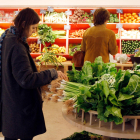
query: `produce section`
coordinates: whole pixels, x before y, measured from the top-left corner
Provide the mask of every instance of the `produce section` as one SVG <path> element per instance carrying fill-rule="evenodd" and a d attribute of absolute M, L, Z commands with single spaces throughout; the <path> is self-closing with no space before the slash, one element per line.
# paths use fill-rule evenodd
<path fill-rule="evenodd" d="M 38 14 L 39 15 L 41 20 L 40 22 L 38 34 L 33 34 L 28 40 L 31 45 L 30 40 L 35 39 L 37 44 L 39 44 L 41 52 L 45 44 L 47 47 L 51 44 L 56 44 L 59 46 L 64 46 L 66 49 L 65 54 L 62 54 L 64 56 L 68 59 L 69 59 L 73 58 L 68 55 L 71 54 L 69 47 L 70 49 L 70 44 L 81 44 L 83 34 L 85 30 L 91 26 L 93 26 L 92 22 L 93 18 L 93 14 L 96 8 L 64 8 L 53 8 L 53 11 L 49 11 L 46 7 L 46 9 L 35 9 L 35 10 Z M 131 40 L 137 41 L 136 40 L 140 39 L 140 34 L 139 29 L 140 25 L 139 21 L 140 21 L 139 15 L 140 11 L 138 8 L 124 8 L 120 9 L 114 8 L 107 8 L 110 13 L 110 18 L 109 22 L 106 27 L 114 31 L 116 35 L 116 40 L 118 48 L 118 53 L 134 54 L 133 53 L 135 48 L 137 48 L 138 47 L 133 47 L 135 44 L 131 46 L 131 50 L 130 48 L 124 48 L 127 46 L 122 43 Z M 13 18 L 12 16 L 13 19 L 16 13 L 17 15 L 17 11 L 19 11 L 22 9 L 0 9 L 1 13 L 1 17 L 2 17 L 8 13 L 9 17 L 13 12 Z M 2 22 L 1 20 L 0 24 L 0 28 L 3 29 L 0 32 L 2 32 L 9 27 L 9 26 L 13 24 L 9 21 Z M 32 57 L 36 57 L 40 55 L 40 52 L 38 54 L 36 53 L 31 53 Z M 48 35 L 47 34 L 45 35 L 46 30 L 48 30 L 50 33 L 48 37 L 44 37 Z M 42 29 L 41 29 L 42 27 L 47 29 Z M 41 44 L 40 39 L 41 40 L 43 44 Z M 39 37 L 40 40 L 38 40 Z"/>

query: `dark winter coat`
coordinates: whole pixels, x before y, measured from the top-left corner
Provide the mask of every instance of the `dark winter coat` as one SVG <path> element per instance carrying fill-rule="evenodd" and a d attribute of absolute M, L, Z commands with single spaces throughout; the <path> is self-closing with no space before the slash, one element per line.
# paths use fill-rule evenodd
<path fill-rule="evenodd" d="M 44 119 L 42 111 L 42 100 L 40 90 L 40 86 L 50 83 L 53 78 L 52 76 L 52 72 L 50 70 L 46 70 L 39 73 L 37 70 L 33 60 L 29 52 L 29 46 L 25 43 L 21 43 L 21 42 L 17 40 L 16 36 L 11 33 L 9 33 L 5 38 L 3 42 L 2 51 L 2 132 L 5 137 L 12 138 L 12 139 L 17 138 L 21 139 L 22 138 L 30 138 L 36 135 L 44 133 L 46 131 Z M 56 74 L 54 70 L 55 75 L 56 77 Z"/>

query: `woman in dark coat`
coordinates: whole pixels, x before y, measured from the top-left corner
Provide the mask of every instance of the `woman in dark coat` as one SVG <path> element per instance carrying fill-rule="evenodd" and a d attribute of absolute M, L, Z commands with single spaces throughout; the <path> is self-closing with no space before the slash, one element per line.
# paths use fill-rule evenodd
<path fill-rule="evenodd" d="M 26 42 L 26 38 L 28 38 L 32 33 L 36 32 L 38 24 L 40 19 L 36 12 L 30 8 L 26 8 L 19 12 L 19 13 L 14 20 L 14 26 L 11 26 L 10 29 L 7 29 L 0 39 L 0 46 L 1 50 L 0 57 L 1 71 L 2 79 L 1 86 L 2 84 L 1 93 L 2 122 L 1 126 L 2 132 L 5 137 L 5 140 L 15 140 L 19 139 L 24 140 L 32 140 L 33 137 L 39 134 L 46 132 L 45 124 L 43 115 L 42 110 L 42 100 L 41 96 L 40 87 L 46 84 L 49 84 L 52 80 L 57 78 L 59 76 L 65 79 L 65 75 L 61 72 L 54 69 L 46 70 L 41 72 L 37 72 L 37 70 L 33 60 L 30 54 L 29 47 Z"/>

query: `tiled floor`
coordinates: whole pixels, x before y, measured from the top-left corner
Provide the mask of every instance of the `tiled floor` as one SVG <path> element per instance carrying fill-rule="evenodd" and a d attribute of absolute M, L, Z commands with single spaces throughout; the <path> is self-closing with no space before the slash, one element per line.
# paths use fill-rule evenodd
<path fill-rule="evenodd" d="M 75 132 L 80 132 L 83 131 L 78 128 L 72 125 L 65 120 L 62 115 L 62 107 L 63 103 L 61 102 L 57 102 L 57 103 L 50 101 L 44 101 L 43 106 L 43 110 L 46 123 L 47 132 L 41 135 L 36 136 L 33 140 L 62 140 L 60 139 L 65 138 L 69 136 Z M 1 134 L 0 136 L 0 140 L 4 140 L 4 139 Z"/>

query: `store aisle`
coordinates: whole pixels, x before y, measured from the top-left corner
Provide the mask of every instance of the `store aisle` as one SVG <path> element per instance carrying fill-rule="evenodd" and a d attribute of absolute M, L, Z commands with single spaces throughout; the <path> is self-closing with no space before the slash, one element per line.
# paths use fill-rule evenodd
<path fill-rule="evenodd" d="M 81 132 L 82 130 L 72 125 L 65 120 L 62 115 L 62 107 L 63 103 L 62 102 L 58 102 L 56 103 L 51 101 L 47 101 L 45 100 L 43 104 L 43 110 L 46 124 L 47 130 L 47 132 L 41 135 L 36 136 L 33 140 L 62 140 L 60 139 L 65 138 L 69 136 L 75 132 Z M 0 134 L 0 140 L 4 140 L 4 137 L 3 139 L 1 132 Z"/>
<path fill-rule="evenodd" d="M 75 132 L 81 132 L 82 130 L 72 125 L 65 120 L 62 115 L 62 107 L 63 103 L 61 102 L 57 102 L 57 103 L 50 101 L 44 101 L 43 108 L 47 130 L 47 132 L 46 133 L 39 136 L 37 136 L 33 139 L 36 140 L 62 140 L 60 139 L 65 138 L 69 136 Z"/>

